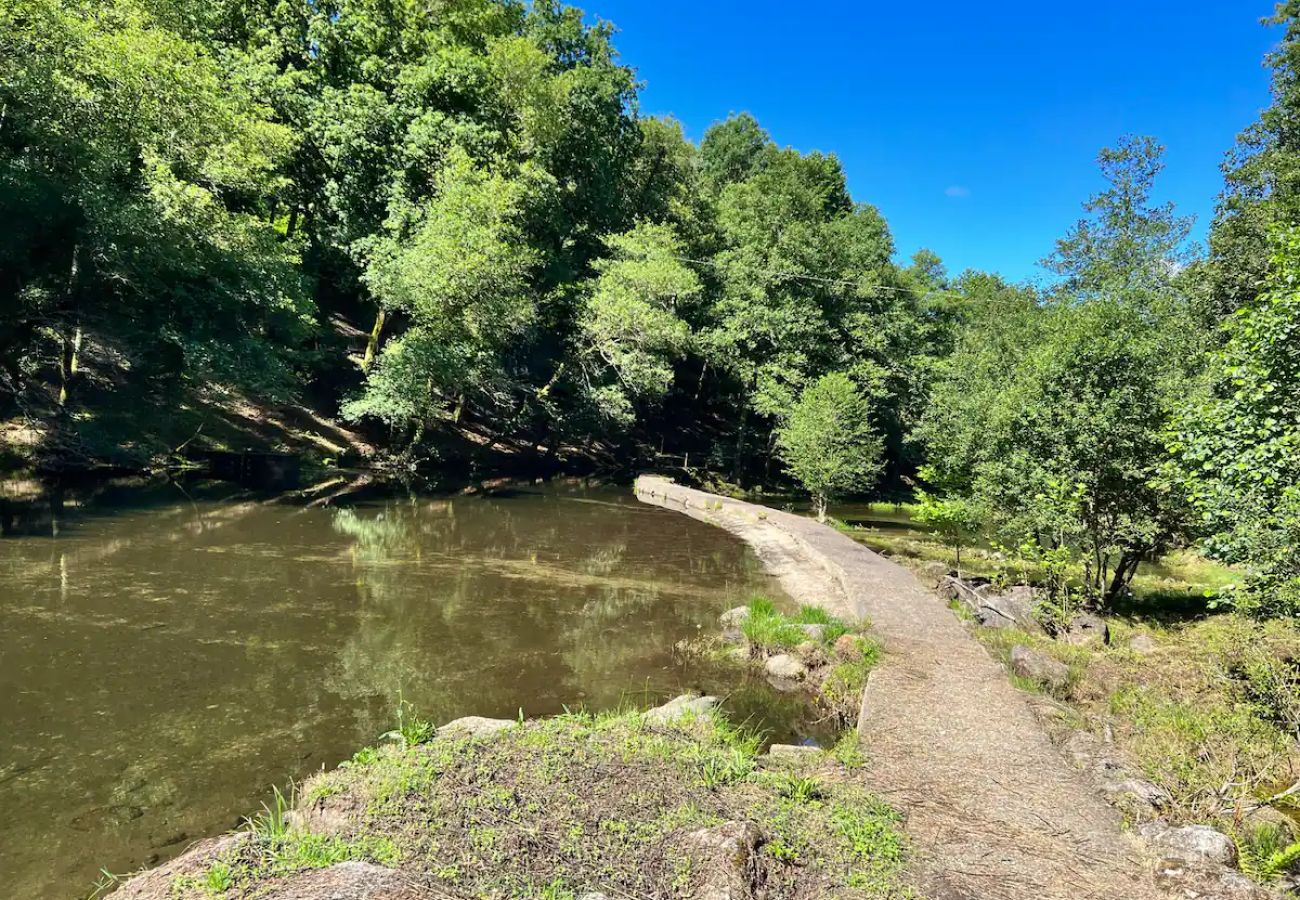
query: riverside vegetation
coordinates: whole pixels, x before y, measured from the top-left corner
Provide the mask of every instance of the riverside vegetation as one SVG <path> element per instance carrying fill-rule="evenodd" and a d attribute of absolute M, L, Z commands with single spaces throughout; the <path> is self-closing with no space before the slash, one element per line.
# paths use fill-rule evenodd
<path fill-rule="evenodd" d="M 447 0 L 421 5 L 158 0 L 15 0 L 0 7 L 0 212 L 11 227 L 0 242 L 0 404 L 5 462 L 49 468 L 163 465 L 196 450 L 310 444 L 332 459 L 354 450 L 405 470 L 458 464 L 627 467 L 679 458 L 687 475 L 738 490 L 800 485 L 822 515 L 836 498 L 874 491 L 915 497 L 923 517 L 954 546 L 954 569 L 1030 583 L 1033 612 L 1013 631 L 981 632 L 997 652 L 1042 652 L 1066 665 L 1052 689 L 1144 772 L 1167 819 L 1213 823 L 1236 835 L 1245 867 L 1282 878 L 1296 863 L 1287 819 L 1254 827 L 1261 805 L 1286 814 L 1295 778 L 1300 600 L 1300 102 L 1300 0 L 1278 3 L 1271 103 L 1231 150 L 1206 248 L 1190 242 L 1192 222 L 1158 197 L 1164 149 L 1154 137 L 1124 136 L 1098 154 L 1101 187 L 1045 260 L 1047 283 L 1018 285 L 979 270 L 953 275 L 927 250 L 900 264 L 885 217 L 851 193 L 835 156 L 781 147 L 746 113 L 718 122 L 695 146 L 675 122 L 641 114 L 636 77 L 615 52 L 612 29 L 557 1 Z M 1194 568 L 1209 560 L 1227 567 L 1207 592 L 1153 590 L 1152 575 L 1171 556 Z M 750 627 L 788 638 L 790 623 L 754 609 Z M 1068 641 L 1083 621 L 1112 640 L 1082 648 Z"/>
<path fill-rule="evenodd" d="M 562 900 L 585 896 L 748 896 L 757 888 L 784 897 L 906 898 L 913 896 L 904 878 L 905 846 L 895 813 L 855 781 L 860 760 L 851 742 L 828 752 L 795 747 L 800 752 L 760 754 L 760 737 L 728 724 L 696 699 L 682 698 L 650 712 L 571 713 L 539 721 L 464 720 L 439 729 L 407 715 L 387 746 L 362 750 L 336 770 L 315 776 L 289 802 L 281 794 L 239 834 L 210 844 L 122 888 L 127 898 L 256 897 L 305 885 L 312 872 L 350 862 L 380 864 L 387 896 L 431 896 L 518 896 Z"/>

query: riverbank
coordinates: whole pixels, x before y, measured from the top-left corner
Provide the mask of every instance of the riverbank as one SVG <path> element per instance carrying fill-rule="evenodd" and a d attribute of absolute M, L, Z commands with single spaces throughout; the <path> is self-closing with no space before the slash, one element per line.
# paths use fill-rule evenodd
<path fill-rule="evenodd" d="M 745 539 L 798 602 L 839 607 L 871 622 L 872 633 L 883 645 L 881 662 L 868 681 L 859 722 L 868 784 L 906 813 L 906 831 L 916 846 L 921 891 L 928 897 L 994 897 L 1021 900 L 1073 900 L 1085 896 L 1139 898 L 1159 897 L 1148 872 L 1145 846 L 1123 831 L 1121 817 L 1061 758 L 1021 694 L 1009 684 L 1000 665 L 991 658 L 938 596 L 923 587 L 907 569 L 878 555 L 836 531 L 802 517 L 678 486 L 661 478 L 644 477 L 636 485 L 638 498 L 721 527 Z"/>
<path fill-rule="evenodd" d="M 114 900 L 198 900 L 211 897 L 310 900 L 338 897 L 396 900 L 490 896 L 559 899 L 640 898 L 846 897 L 870 900 L 914 897 L 905 877 L 906 848 L 895 813 L 862 783 L 860 761 L 850 746 L 837 751 L 778 745 L 761 754 L 757 738 L 716 715 L 714 698 L 686 696 L 644 713 L 570 714 L 534 721 L 463 718 L 436 730 L 407 718 L 388 746 L 363 750 L 338 769 L 312 778 L 288 802 L 280 798 L 240 832 L 201 843 L 171 863 L 132 879 L 112 894 Z"/>

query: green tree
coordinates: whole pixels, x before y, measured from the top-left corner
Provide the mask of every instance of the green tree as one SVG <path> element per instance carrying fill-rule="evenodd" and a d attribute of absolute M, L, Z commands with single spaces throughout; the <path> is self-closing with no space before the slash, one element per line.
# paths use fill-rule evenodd
<path fill-rule="evenodd" d="M 842 373 L 832 373 L 822 377 L 801 393 L 788 418 L 778 430 L 778 450 L 790 472 L 811 494 L 818 520 L 825 521 L 828 503 L 836 496 L 869 488 L 880 473 L 881 441 L 871 426 L 869 403 L 850 378 Z"/>
<path fill-rule="evenodd" d="M 983 517 L 977 505 L 970 499 L 961 495 L 938 496 L 924 490 L 917 490 L 917 506 L 913 516 L 916 522 L 929 527 L 939 534 L 954 551 L 957 576 L 961 579 L 961 551 L 979 532 L 983 523 Z M 934 473 L 923 468 L 919 474 L 928 481 L 935 480 Z"/>
<path fill-rule="evenodd" d="M 1164 148 L 1151 137 L 1125 137 L 1116 147 L 1102 149 L 1097 162 L 1108 187 L 1083 204 L 1087 213 L 1056 246 L 1054 253 L 1042 262 L 1045 267 L 1063 277 L 1062 289 L 1074 300 L 1104 297 L 1134 306 L 1152 314 L 1170 315 L 1179 311 L 1175 275 L 1191 258 L 1187 243 L 1194 218 L 1177 215 L 1173 203 L 1152 206 L 1151 195 L 1163 165 Z"/>
<path fill-rule="evenodd" d="M 591 284 L 591 293 L 578 323 L 585 352 L 581 357 L 583 386 L 600 417 L 623 429 L 634 423 L 636 403 L 662 399 L 672 385 L 674 362 L 683 356 L 691 341 L 689 327 L 679 316 L 679 310 L 697 299 L 702 287 L 696 274 L 680 261 L 681 245 L 670 226 L 643 224 L 624 234 L 606 239 L 612 256 L 595 263 L 597 276 Z"/>
<path fill-rule="evenodd" d="M 1300 458 L 1300 287 L 1300 229 L 1292 228 L 1276 232 L 1265 290 L 1227 321 L 1225 345 L 1211 359 L 1208 394 L 1184 414 L 1174 433 L 1172 448 L 1177 456 L 1176 470 L 1207 535 L 1207 548 L 1214 556 L 1246 566 L 1250 576 L 1239 602 L 1242 608 L 1259 616 L 1300 615 Z"/>
<path fill-rule="evenodd" d="M 988 512 L 992 526 L 1006 545 L 1017 546 L 1027 538 L 1046 550 L 1066 549 L 1080 566 L 1088 601 L 1105 606 L 1126 589 L 1140 563 L 1165 547 L 1174 527 L 1157 477 L 1164 457 L 1162 439 L 1173 401 L 1164 386 L 1165 355 L 1140 312 L 1110 299 L 1081 304 L 995 305 L 981 310 L 945 367 L 920 430 L 930 461 L 932 483 L 947 495 L 966 497 Z"/>

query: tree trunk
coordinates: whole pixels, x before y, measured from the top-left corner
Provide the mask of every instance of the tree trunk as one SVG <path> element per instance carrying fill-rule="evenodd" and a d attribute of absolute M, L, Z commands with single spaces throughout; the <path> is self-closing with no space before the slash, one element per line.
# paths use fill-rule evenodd
<path fill-rule="evenodd" d="M 749 409 L 747 404 L 742 401 L 744 405 L 742 406 L 732 470 L 732 481 L 737 484 L 741 483 L 748 425 Z"/>
<path fill-rule="evenodd" d="M 1107 608 L 1111 608 L 1114 602 L 1131 582 L 1141 562 L 1141 554 L 1131 551 L 1123 551 L 1119 559 L 1103 597 L 1103 603 Z"/>
<path fill-rule="evenodd" d="M 59 363 L 59 374 L 60 380 L 58 402 L 60 408 L 65 406 L 69 397 L 70 384 L 80 367 L 80 352 L 82 341 L 82 331 L 80 323 L 76 322 L 71 333 L 65 328 L 62 334 Z M 74 245 L 72 255 L 67 286 L 67 296 L 74 311 L 74 322 L 77 302 L 79 271 L 79 245 Z"/>
<path fill-rule="evenodd" d="M 827 522 L 827 512 L 828 500 L 826 496 L 822 494 L 813 494 L 814 506 L 818 522 L 823 523 Z"/>
<path fill-rule="evenodd" d="M 386 319 L 386 309 L 380 304 L 377 312 L 373 326 L 368 339 L 361 367 L 363 374 L 368 374 L 376 357 Z"/>

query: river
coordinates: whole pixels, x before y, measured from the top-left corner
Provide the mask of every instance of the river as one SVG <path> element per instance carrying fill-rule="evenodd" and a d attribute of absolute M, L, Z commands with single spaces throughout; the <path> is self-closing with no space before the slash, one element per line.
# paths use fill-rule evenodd
<path fill-rule="evenodd" d="M 716 626 L 717 614 L 757 593 L 780 593 L 745 546 L 725 532 L 635 501 L 628 488 L 573 482 L 510 485 L 468 495 L 376 489 L 332 503 L 259 495 L 220 483 L 101 483 L 78 489 L 23 482 L 0 483 L 0 828 L 0 881 L 6 896 L 54 900 L 88 895 L 101 868 L 119 874 L 171 857 L 199 838 L 235 827 L 279 786 L 345 759 L 392 727 L 399 699 L 436 723 L 469 714 L 503 717 L 647 703 L 691 689 L 729 694 L 733 714 L 788 740 L 801 734 L 800 707 L 737 673 L 679 659 L 674 644 Z"/>

